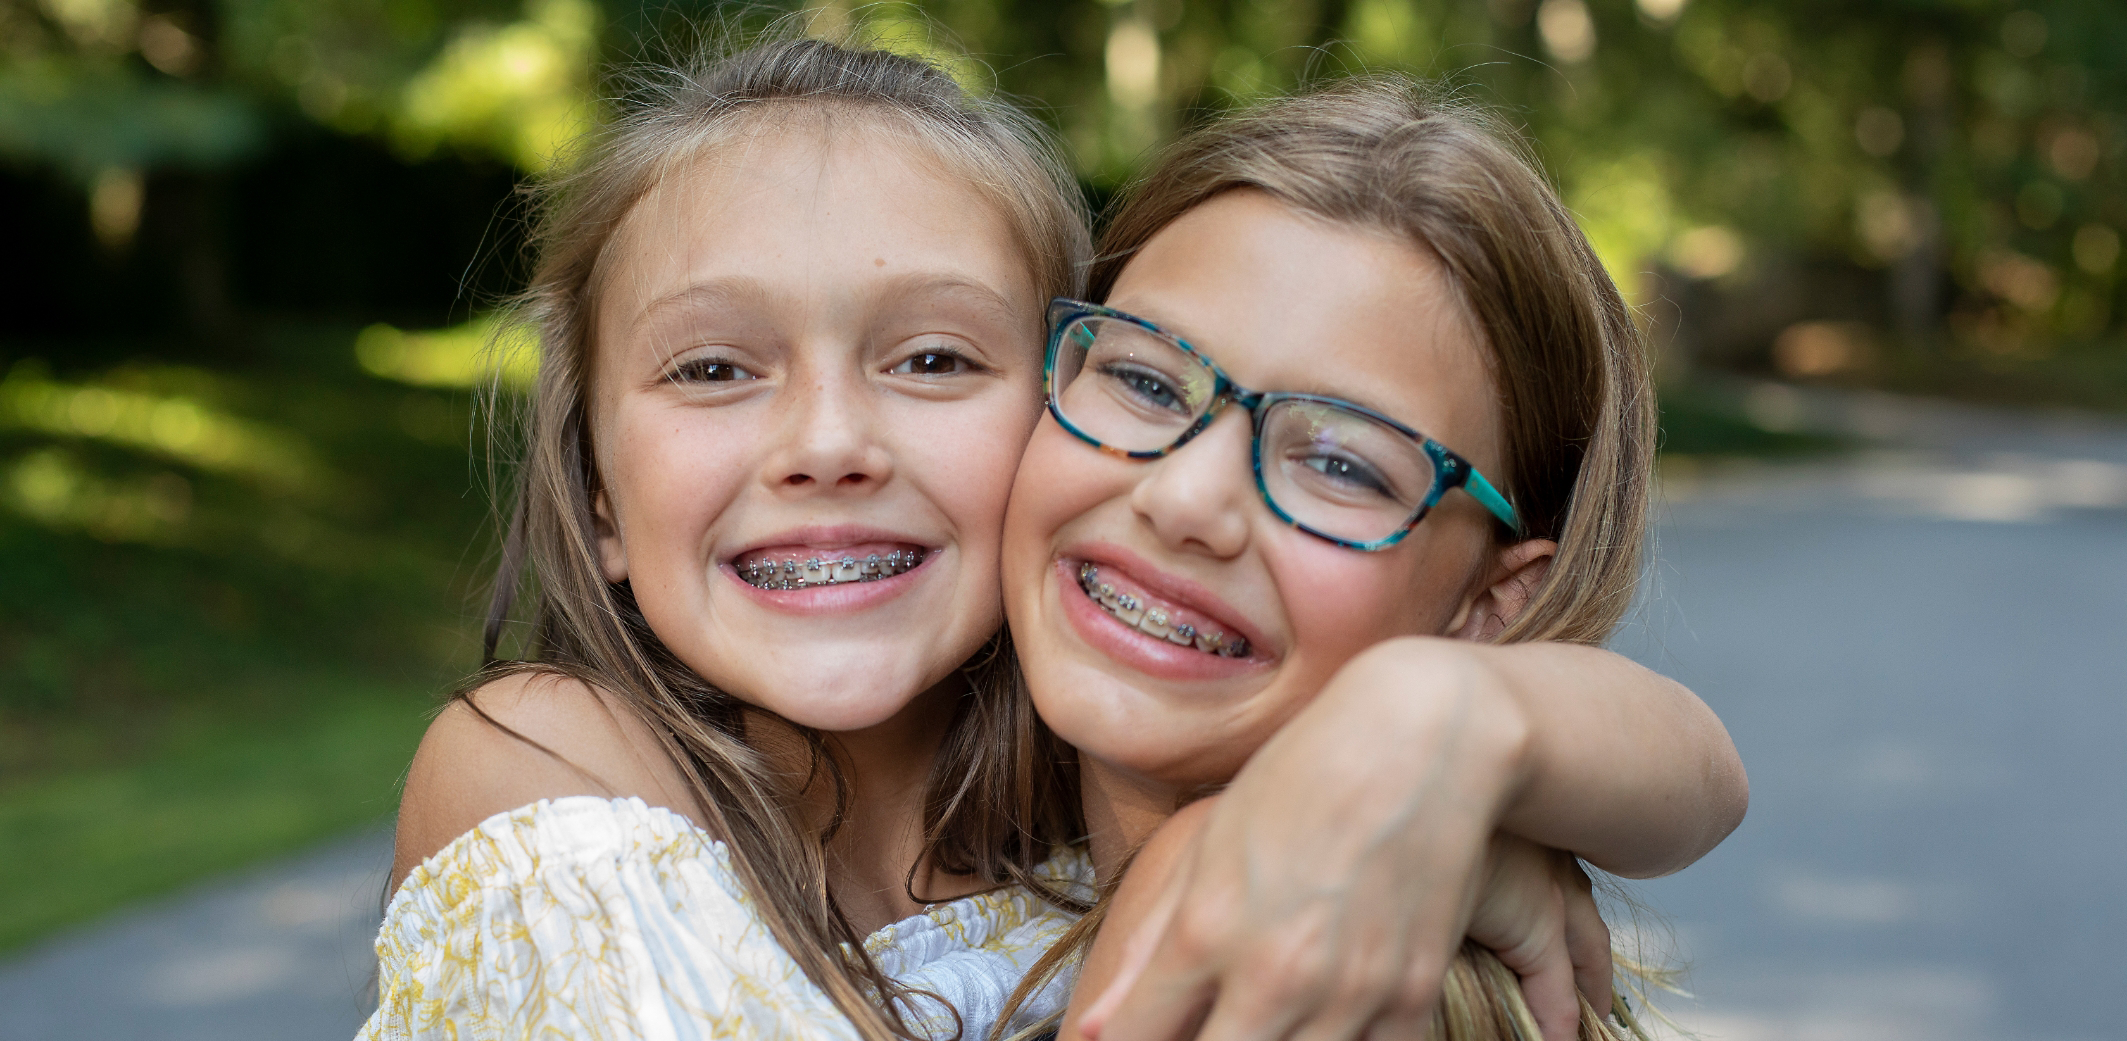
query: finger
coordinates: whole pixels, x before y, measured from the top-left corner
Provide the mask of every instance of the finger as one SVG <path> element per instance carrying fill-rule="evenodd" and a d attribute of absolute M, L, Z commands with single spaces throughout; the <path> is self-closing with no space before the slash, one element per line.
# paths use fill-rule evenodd
<path fill-rule="evenodd" d="M 1394 1013 L 1386 1014 L 1374 1021 L 1361 1036 L 1365 1041 L 1428 1041 L 1433 1036 L 1429 1033 L 1434 1014 L 1429 1009 L 1424 1015 L 1416 1016 L 1404 1013 Z"/>
<path fill-rule="evenodd" d="M 1573 1041 L 1577 1034 L 1580 1015 L 1580 998 L 1576 990 L 1575 967 L 1568 953 L 1561 914 L 1557 928 L 1532 958 L 1519 964 L 1509 963 L 1521 978 L 1523 994 L 1531 1013 L 1546 1041 Z"/>
<path fill-rule="evenodd" d="M 1170 975 L 1158 964 L 1157 955 L 1144 976 L 1123 998 L 1112 1004 L 1100 1026 L 1099 1041 L 1186 1041 L 1198 1035 L 1217 992 L 1215 980 L 1207 976 Z M 1081 1019 L 1080 1032 L 1090 1039 L 1095 1035 L 1087 1034 Z"/>
<path fill-rule="evenodd" d="M 1079 1019 L 1078 1030 L 1088 1041 L 1097 1041 L 1109 1017 L 1142 978 L 1168 929 L 1184 893 L 1180 878 L 1168 886 L 1141 924 L 1127 939 L 1116 974 Z"/>
<path fill-rule="evenodd" d="M 1295 1002 L 1301 995 L 1293 989 L 1270 984 L 1265 980 L 1243 978 L 1224 981 L 1194 1035 L 1195 1041 L 1287 1041 L 1300 1020 L 1315 1009 Z M 1345 1033 L 1336 1036 L 1349 1041 L 1364 1024 L 1355 1022 L 1348 1025 Z M 1309 1041 L 1330 1041 L 1329 1035 L 1319 1035 Z"/>
<path fill-rule="evenodd" d="M 1322 990 L 1326 999 L 1313 1004 L 1312 1011 L 1302 1015 L 1287 1033 L 1291 1041 L 1350 1041 L 1361 1038 L 1424 1039 L 1424 1018 L 1413 1019 L 1403 1012 L 1402 992 L 1398 988 L 1400 972 L 1382 972 L 1379 979 L 1352 978 L 1368 975 L 1364 967 L 1346 966 Z"/>
<path fill-rule="evenodd" d="M 1354 961 L 1341 956 L 1356 950 L 1387 950 L 1372 938 L 1355 937 L 1337 922 L 1304 916 L 1289 927 L 1255 937 L 1245 958 L 1227 963 L 1195 1041 L 1353 1041 L 1381 1008 L 1391 983 L 1400 975 L 1401 958 Z"/>
<path fill-rule="evenodd" d="M 1592 895 L 1592 884 L 1578 863 L 1569 858 L 1566 862 L 1570 873 L 1562 886 L 1565 900 L 1565 937 L 1579 991 L 1593 1008 L 1606 1015 L 1611 1008 L 1614 973 L 1611 934 Z"/>
<path fill-rule="evenodd" d="M 1579 998 L 1576 992 L 1575 967 L 1567 946 L 1565 897 L 1554 884 L 1549 893 L 1525 906 L 1520 932 L 1513 943 L 1493 948 L 1503 964 L 1520 976 L 1524 1000 L 1546 1041 L 1574 1041 L 1579 1022 Z"/>

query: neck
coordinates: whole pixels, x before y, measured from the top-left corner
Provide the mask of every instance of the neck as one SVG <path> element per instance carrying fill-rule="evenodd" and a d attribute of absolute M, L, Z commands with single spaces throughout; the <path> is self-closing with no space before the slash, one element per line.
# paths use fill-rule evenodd
<path fill-rule="evenodd" d="M 952 898 L 970 890 L 968 880 L 934 871 L 923 855 L 923 814 L 926 784 L 965 685 L 956 673 L 922 694 L 891 719 L 867 729 L 826 734 L 827 752 L 840 766 L 848 799 L 824 851 L 828 885 L 854 927 L 865 934 L 921 911 L 926 903 L 909 898 L 910 889 L 926 900 Z M 822 831 L 836 819 L 836 789 L 824 766 L 799 796 L 797 811 L 807 827 Z M 811 755 L 802 742 L 773 740 L 760 744 L 770 755 L 788 762 L 794 771 L 809 772 Z"/>
<path fill-rule="evenodd" d="M 1081 761 L 1082 807 L 1089 834 L 1089 850 L 1099 879 L 1104 882 L 1118 877 L 1132 854 L 1178 809 L 1185 790 L 1084 757 Z"/>

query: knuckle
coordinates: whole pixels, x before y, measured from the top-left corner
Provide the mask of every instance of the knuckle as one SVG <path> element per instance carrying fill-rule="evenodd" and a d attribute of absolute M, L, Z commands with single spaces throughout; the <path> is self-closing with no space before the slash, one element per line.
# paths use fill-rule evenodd
<path fill-rule="evenodd" d="M 1230 951 L 1236 929 L 1230 903 L 1209 893 L 1194 894 L 1179 907 L 1170 926 L 1170 946 L 1175 954 L 1186 960 L 1197 962 L 1209 962 Z"/>
<path fill-rule="evenodd" d="M 1247 985 L 1279 1004 L 1291 1004 L 1324 996 L 1336 985 L 1342 974 L 1336 971 L 1332 955 L 1326 948 L 1321 935 L 1311 930 L 1283 931 L 1267 940 L 1246 964 Z"/>
<path fill-rule="evenodd" d="M 1413 1018 L 1429 1015 L 1440 999 L 1449 965 L 1446 960 L 1426 957 L 1413 959 L 1387 997 L 1386 1008 L 1400 1017 Z"/>

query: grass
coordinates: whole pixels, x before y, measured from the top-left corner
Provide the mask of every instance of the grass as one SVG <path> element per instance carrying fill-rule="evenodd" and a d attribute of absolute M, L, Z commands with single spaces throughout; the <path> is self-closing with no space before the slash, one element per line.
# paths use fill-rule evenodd
<path fill-rule="evenodd" d="M 390 816 L 399 779 L 440 693 L 474 663 L 467 606 L 482 576 L 484 505 L 468 466 L 466 395 L 399 385 L 361 373 L 353 358 L 354 328 L 288 327 L 269 331 L 265 358 L 238 372 L 141 363 L 74 372 L 45 363 L 64 350 L 0 346 L 0 506 L 0 567 L 9 591 L 0 601 L 0 850 L 0 951 L 14 949 L 115 908 Z"/>
<path fill-rule="evenodd" d="M 125 904 L 272 856 L 292 852 L 330 836 L 387 819 L 396 803 L 393 786 L 425 724 L 425 691 L 345 682 L 308 691 L 301 709 L 263 718 L 239 713 L 191 712 L 170 724 L 170 733 L 140 760 L 44 774 L 0 791 L 0 843 L 9 851 L 0 867 L 0 951 L 12 949 Z"/>

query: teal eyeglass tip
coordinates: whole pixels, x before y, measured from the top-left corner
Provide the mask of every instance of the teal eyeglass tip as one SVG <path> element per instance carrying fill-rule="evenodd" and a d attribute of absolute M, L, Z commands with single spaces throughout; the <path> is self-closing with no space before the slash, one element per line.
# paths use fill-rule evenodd
<path fill-rule="evenodd" d="M 1498 519 L 1505 524 L 1518 536 L 1523 534 L 1523 527 L 1514 508 L 1481 473 L 1473 467 L 1467 469 L 1467 476 L 1465 480 L 1465 490 L 1481 503 Z"/>

